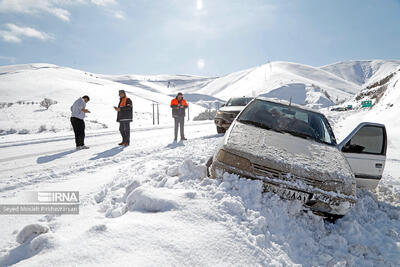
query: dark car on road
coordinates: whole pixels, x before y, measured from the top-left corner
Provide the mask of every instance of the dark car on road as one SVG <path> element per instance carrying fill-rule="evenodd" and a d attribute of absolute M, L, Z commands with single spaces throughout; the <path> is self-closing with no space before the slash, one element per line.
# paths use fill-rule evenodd
<path fill-rule="evenodd" d="M 253 98 L 251 97 L 235 97 L 237 98 L 232 98 L 224 105 L 218 110 L 215 119 L 214 119 L 218 133 L 225 133 L 225 132 L 230 126 L 233 121 L 240 112 Z"/>

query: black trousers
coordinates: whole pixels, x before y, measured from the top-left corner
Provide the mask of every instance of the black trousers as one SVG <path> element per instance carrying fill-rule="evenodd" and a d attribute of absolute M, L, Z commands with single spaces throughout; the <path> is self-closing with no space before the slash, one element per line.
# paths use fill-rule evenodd
<path fill-rule="evenodd" d="M 183 116 L 176 116 L 178 117 L 174 117 L 175 122 L 174 133 L 174 138 L 176 141 L 178 134 L 178 129 L 180 126 L 180 135 L 181 139 L 185 138 L 184 131 L 184 125 L 185 117 Z"/>
<path fill-rule="evenodd" d="M 84 120 L 78 118 L 72 117 L 71 118 L 71 123 L 74 131 L 75 137 L 75 142 L 77 147 L 80 146 L 84 146 L 85 130 L 85 124 Z"/>
<path fill-rule="evenodd" d="M 122 137 L 122 142 L 125 143 L 130 143 L 130 121 L 120 121 L 120 125 L 119 129 Z"/>

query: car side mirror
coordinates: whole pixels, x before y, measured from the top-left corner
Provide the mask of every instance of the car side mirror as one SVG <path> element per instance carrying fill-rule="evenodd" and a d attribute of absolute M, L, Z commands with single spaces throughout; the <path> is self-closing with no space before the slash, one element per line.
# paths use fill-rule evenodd
<path fill-rule="evenodd" d="M 226 104 L 222 104 L 221 107 L 227 106 L 226 105 Z"/>

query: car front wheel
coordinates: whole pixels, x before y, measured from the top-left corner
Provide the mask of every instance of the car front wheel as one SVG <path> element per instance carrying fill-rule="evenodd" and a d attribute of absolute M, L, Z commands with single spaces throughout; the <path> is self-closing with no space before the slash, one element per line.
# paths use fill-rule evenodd
<path fill-rule="evenodd" d="M 213 162 L 213 157 L 210 157 L 206 163 L 207 173 L 207 177 L 210 177 L 211 176 L 210 169 Z"/>

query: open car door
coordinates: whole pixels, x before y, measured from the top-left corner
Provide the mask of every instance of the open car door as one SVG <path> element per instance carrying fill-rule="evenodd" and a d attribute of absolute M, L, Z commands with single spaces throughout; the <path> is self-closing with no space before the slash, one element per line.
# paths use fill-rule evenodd
<path fill-rule="evenodd" d="M 345 156 L 355 176 L 358 189 L 359 188 L 367 188 L 373 190 L 375 189 L 381 179 L 385 164 L 386 159 L 387 141 L 387 136 L 385 127 L 383 124 L 364 122 L 356 127 L 339 145 L 338 147 Z"/>

